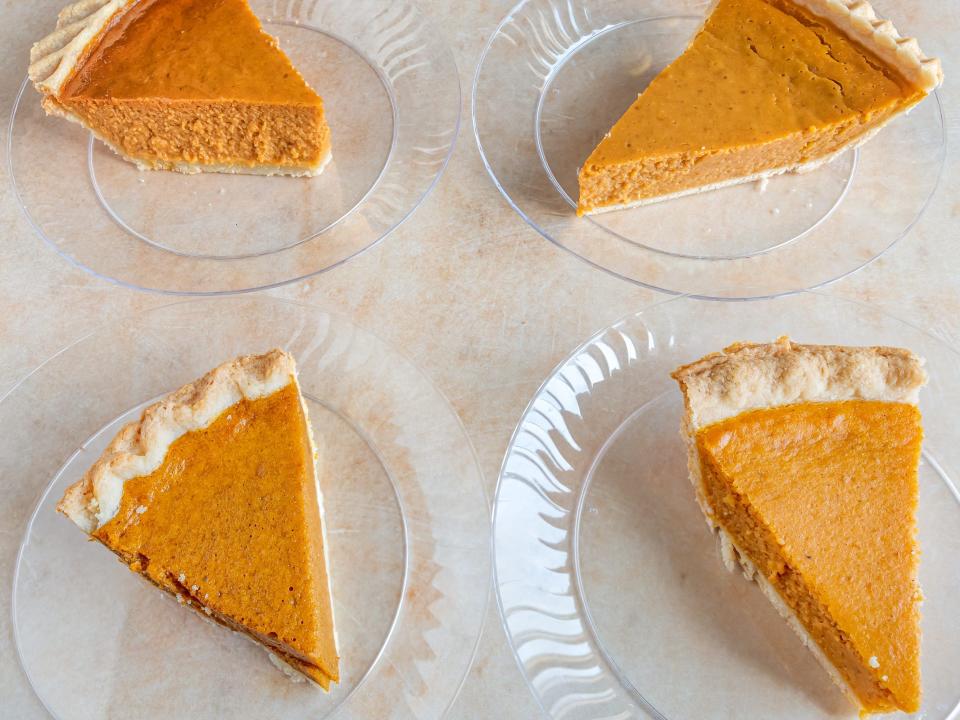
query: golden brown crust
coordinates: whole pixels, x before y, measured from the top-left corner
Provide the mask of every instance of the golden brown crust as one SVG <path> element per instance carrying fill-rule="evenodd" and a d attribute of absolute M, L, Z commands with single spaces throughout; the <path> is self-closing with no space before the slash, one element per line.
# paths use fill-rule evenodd
<path fill-rule="evenodd" d="M 790 0 L 812 13 L 827 20 L 844 33 L 858 42 L 897 70 L 914 85 L 925 92 L 931 92 L 943 82 L 942 65 L 938 59 L 927 57 L 921 49 L 916 39 L 901 36 L 891 21 L 879 17 L 870 3 L 865 0 Z"/>
<path fill-rule="evenodd" d="M 241 357 L 217 367 L 195 382 L 186 385 L 160 401 L 145 409 L 139 421 L 129 424 L 120 431 L 97 461 L 78 482 L 69 487 L 58 505 L 58 510 L 66 515 L 85 532 L 91 533 L 115 515 L 119 506 L 124 482 L 128 479 L 149 474 L 161 464 L 171 444 L 187 432 L 206 427 L 228 408 L 243 399 L 254 399 L 267 396 L 297 380 L 294 359 L 282 350 L 276 349 L 262 355 Z"/>
<path fill-rule="evenodd" d="M 689 429 L 694 430 L 751 409 L 777 406 L 799 402 L 817 402 L 858 399 L 916 403 L 919 390 L 926 382 L 923 361 L 908 350 L 888 347 L 863 347 L 799 345 L 784 337 L 773 343 L 765 344 L 738 343 L 678 369 L 673 374 L 684 394 Z"/>

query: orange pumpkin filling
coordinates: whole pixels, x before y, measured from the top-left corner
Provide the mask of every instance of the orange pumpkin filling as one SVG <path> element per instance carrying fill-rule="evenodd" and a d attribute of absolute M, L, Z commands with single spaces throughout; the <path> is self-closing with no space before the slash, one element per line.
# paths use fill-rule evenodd
<path fill-rule="evenodd" d="M 117 15 L 88 47 L 71 77 L 52 102 L 81 118 L 88 127 L 122 154 L 150 167 L 182 169 L 190 165 L 216 168 L 253 169 L 261 166 L 281 168 L 308 168 L 319 165 L 330 153 L 330 138 L 320 97 L 308 86 L 271 37 L 265 33 L 245 0 L 140 0 Z"/>
<path fill-rule="evenodd" d="M 920 694 L 920 652 L 918 566 L 915 519 L 918 496 L 917 473 L 922 437 L 920 412 L 910 404 L 852 400 L 794 405 L 751 411 L 700 429 L 695 436 L 701 460 L 702 488 L 713 518 L 776 591 L 830 661 L 840 671 L 868 712 L 917 711 Z"/>
<path fill-rule="evenodd" d="M 126 481 L 117 515 L 92 534 L 150 581 L 211 618 L 254 637 L 326 688 L 338 679 L 338 666 L 312 452 L 297 387 L 293 383 L 269 396 L 255 400 L 240 400 L 204 429 L 187 433 L 173 443 L 158 470 Z"/>
<path fill-rule="evenodd" d="M 926 94 L 892 67 L 830 23 L 790 0 L 721 0 L 685 52 L 653 80 L 592 153 L 581 169 L 578 215 L 729 183 L 733 180 L 823 160 L 878 128 L 894 115 L 918 103 Z"/>

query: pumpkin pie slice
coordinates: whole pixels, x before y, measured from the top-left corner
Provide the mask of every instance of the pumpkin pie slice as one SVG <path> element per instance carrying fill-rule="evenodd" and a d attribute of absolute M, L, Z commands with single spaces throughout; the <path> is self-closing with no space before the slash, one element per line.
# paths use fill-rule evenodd
<path fill-rule="evenodd" d="M 67 490 L 57 508 L 149 582 L 177 597 L 178 602 L 264 646 L 281 669 L 296 671 L 326 689 L 339 679 L 338 656 L 325 554 L 321 498 L 315 465 L 316 452 L 292 357 L 279 349 L 263 355 L 242 357 L 225 364 L 146 409 L 140 420 L 124 427 L 85 476 Z"/>
<path fill-rule="evenodd" d="M 719 534 L 723 559 L 730 570 L 739 566 L 761 589 L 841 688 L 859 704 L 862 714 L 897 711 L 916 712 L 920 701 L 920 602 L 916 516 L 922 428 L 916 397 L 926 379 L 921 360 L 907 350 L 876 347 L 803 346 L 783 338 L 771 345 L 738 344 L 674 371 L 687 408 L 681 431 L 688 445 L 690 475 L 708 525 Z"/>
<path fill-rule="evenodd" d="M 266 34 L 245 0 L 81 0 L 62 9 L 55 31 L 32 46 L 29 76 L 42 97 L 46 112 L 80 123 L 124 158 L 144 169 L 292 175 L 318 175 L 331 157 L 330 135 L 321 98 L 309 87 L 271 36 Z"/>
<path fill-rule="evenodd" d="M 891 119 L 913 107 L 942 82 L 941 63 L 924 55 L 915 39 L 902 37 L 888 20 L 880 19 L 865 0 L 720 0 L 683 54 L 651 82 L 593 151 L 580 170 L 578 215 L 583 215 L 649 203 L 795 171 L 807 171 L 833 159 L 846 149 L 866 141 Z"/>

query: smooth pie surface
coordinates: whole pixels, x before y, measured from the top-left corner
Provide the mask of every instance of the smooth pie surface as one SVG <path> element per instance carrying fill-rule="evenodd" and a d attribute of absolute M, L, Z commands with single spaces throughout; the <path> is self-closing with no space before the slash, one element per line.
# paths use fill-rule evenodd
<path fill-rule="evenodd" d="M 920 693 L 920 595 L 917 577 L 919 554 L 916 541 L 917 471 L 922 437 L 921 420 L 917 407 L 904 403 L 852 400 L 835 402 L 807 403 L 750 411 L 702 428 L 697 434 L 704 490 L 714 518 L 772 585 L 859 698 L 865 711 L 918 710 Z"/>
<path fill-rule="evenodd" d="M 679 192 L 828 157 L 923 98 L 926 93 L 912 85 L 894 69 L 827 22 L 788 0 L 721 0 L 685 53 L 655 78 L 594 151 L 581 168 L 579 214 Z"/>
<path fill-rule="evenodd" d="M 63 96 L 92 99 L 161 97 L 171 99 L 206 99 L 214 96 L 224 99 L 270 102 L 296 102 L 319 107 L 320 99 L 302 80 L 286 56 L 277 51 L 275 41 L 261 30 L 260 23 L 243 0 L 141 0 L 109 28 L 64 89 Z"/>
<path fill-rule="evenodd" d="M 126 155 L 157 168 L 180 164 L 248 168 L 267 166 L 303 168 L 319 165 L 329 152 L 330 141 L 321 99 L 305 82 L 271 36 L 267 35 L 244 0 L 144 0 L 123 11 L 92 45 L 55 102 L 80 116 L 97 134 Z"/>
<path fill-rule="evenodd" d="M 151 474 L 126 481 L 118 515 L 94 532 L 95 537 L 129 563 L 132 569 L 214 619 L 251 635 L 326 688 L 338 679 L 338 665 L 311 448 L 296 386 L 292 383 L 273 394 L 256 400 L 244 399 L 227 409 L 208 427 L 185 434 L 172 444 L 161 466 Z"/>

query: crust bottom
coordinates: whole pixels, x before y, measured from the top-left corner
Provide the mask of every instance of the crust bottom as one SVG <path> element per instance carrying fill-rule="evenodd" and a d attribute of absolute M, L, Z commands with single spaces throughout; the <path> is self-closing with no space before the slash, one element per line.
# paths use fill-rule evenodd
<path fill-rule="evenodd" d="M 151 164 L 138 159 L 125 156 L 109 143 L 102 141 L 122 158 L 136 165 L 140 170 L 149 171 L 157 170 L 162 171 L 171 171 L 190 175 L 204 173 L 213 173 L 270 176 L 308 177 L 315 177 L 321 174 L 332 159 L 332 151 L 328 149 L 318 165 L 308 166 L 293 166 L 265 165 L 251 166 L 235 164 L 216 164 L 170 163 L 160 161 Z"/>

